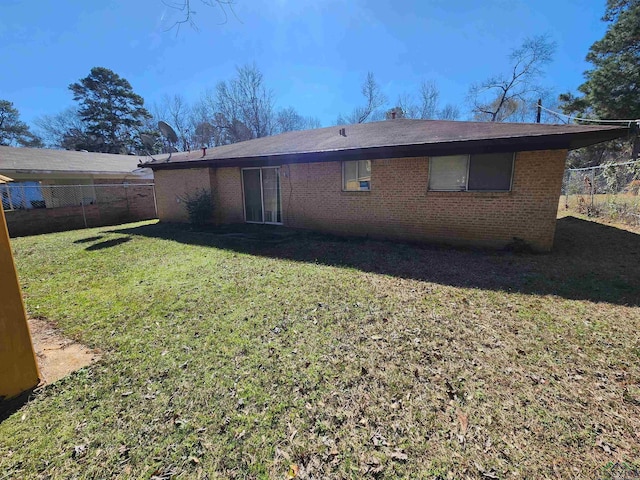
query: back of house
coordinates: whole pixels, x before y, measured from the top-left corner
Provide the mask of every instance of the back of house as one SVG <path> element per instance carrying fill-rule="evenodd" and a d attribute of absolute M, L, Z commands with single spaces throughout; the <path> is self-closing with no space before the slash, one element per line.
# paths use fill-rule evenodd
<path fill-rule="evenodd" d="M 492 123 L 395 119 L 385 121 L 286 133 L 213 148 L 162 156 L 140 165 L 154 170 L 159 219 L 168 222 L 188 222 L 184 199 L 203 191 L 212 198 L 211 223 L 224 224 L 245 222 L 280 225 L 340 234 L 425 242 L 433 242 L 502 248 L 515 241 L 539 251 L 549 251 L 553 244 L 558 204 L 567 151 L 627 135 L 627 128 L 603 126 Z"/>

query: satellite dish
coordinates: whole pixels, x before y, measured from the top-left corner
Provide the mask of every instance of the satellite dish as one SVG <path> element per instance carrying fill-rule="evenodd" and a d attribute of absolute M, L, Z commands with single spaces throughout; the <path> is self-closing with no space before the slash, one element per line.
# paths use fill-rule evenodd
<path fill-rule="evenodd" d="M 166 160 L 166 162 L 170 161 L 172 153 L 177 152 L 177 150 L 173 145 L 178 142 L 178 137 L 174 129 L 166 122 L 160 120 L 158 123 L 158 127 L 164 137 L 169 143 L 169 149 L 168 147 L 169 156 Z"/>
<path fill-rule="evenodd" d="M 155 145 L 155 141 L 156 141 L 155 137 L 151 135 L 142 133 L 141 135 L 140 133 L 140 138 L 144 146 L 147 150 L 149 150 L 153 151 Z"/>
<path fill-rule="evenodd" d="M 152 161 L 156 161 L 155 160 L 150 152 L 151 151 L 152 153 L 155 149 L 156 138 L 153 135 L 141 133 L 140 132 L 139 137 L 143 145 L 145 153 L 148 157 L 150 157 Z"/>
<path fill-rule="evenodd" d="M 168 140 L 171 145 L 178 142 L 178 137 L 174 129 L 167 123 L 162 120 L 158 122 L 158 127 L 164 137 Z"/>

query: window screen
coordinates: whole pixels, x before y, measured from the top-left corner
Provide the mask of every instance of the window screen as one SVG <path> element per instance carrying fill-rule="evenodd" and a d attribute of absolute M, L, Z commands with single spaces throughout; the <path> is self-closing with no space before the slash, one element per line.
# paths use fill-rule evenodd
<path fill-rule="evenodd" d="M 456 155 L 454 156 L 431 157 L 430 162 L 429 190 L 454 191 L 466 190 L 468 155 Z"/>
<path fill-rule="evenodd" d="M 499 153 L 497 154 L 478 154 L 470 156 L 469 173 L 468 190 L 483 191 L 509 191 L 511 187 L 511 183 L 513 162 L 513 153 Z"/>

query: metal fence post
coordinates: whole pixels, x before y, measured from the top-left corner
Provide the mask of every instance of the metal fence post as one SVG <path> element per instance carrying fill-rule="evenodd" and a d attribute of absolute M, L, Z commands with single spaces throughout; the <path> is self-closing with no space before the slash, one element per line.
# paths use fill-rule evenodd
<path fill-rule="evenodd" d="M 591 208 L 593 212 L 594 202 L 594 193 L 595 187 L 594 189 L 595 175 L 595 168 L 591 168 L 591 186 L 590 190 L 591 202 Z"/>
<path fill-rule="evenodd" d="M 83 217 L 84 223 L 85 228 L 88 228 L 86 216 L 84 205 L 84 199 L 80 201 L 81 205 Z"/>
<path fill-rule="evenodd" d="M 151 186 L 153 194 L 154 202 L 155 213 L 155 217 L 158 218 L 158 214 L 157 201 L 155 189 L 155 184 L 152 184 Z"/>

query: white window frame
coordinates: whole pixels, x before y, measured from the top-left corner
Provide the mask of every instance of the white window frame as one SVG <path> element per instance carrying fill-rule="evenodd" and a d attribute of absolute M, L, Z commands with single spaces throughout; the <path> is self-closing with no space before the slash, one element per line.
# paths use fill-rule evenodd
<path fill-rule="evenodd" d="M 509 190 L 469 190 L 468 186 L 469 182 L 469 175 L 471 154 L 466 154 L 467 160 L 466 177 L 465 190 L 453 189 L 431 189 L 429 185 L 431 178 L 431 174 L 432 158 L 445 157 L 450 155 L 429 156 L 429 173 L 427 190 L 431 192 L 473 192 L 500 193 L 511 192 L 513 187 L 513 181 L 515 166 L 515 158 L 517 152 L 513 152 L 511 162 L 511 173 L 509 186 Z"/>
<path fill-rule="evenodd" d="M 341 182 L 341 190 L 344 192 L 371 192 L 371 180 L 369 180 L 369 188 L 367 189 L 349 190 L 345 188 L 345 166 L 347 162 L 356 162 L 356 178 L 360 178 L 359 171 L 359 162 L 363 160 L 345 160 L 341 162 L 342 177 Z M 371 177 L 373 177 L 373 161 L 369 160 L 371 167 Z"/>

